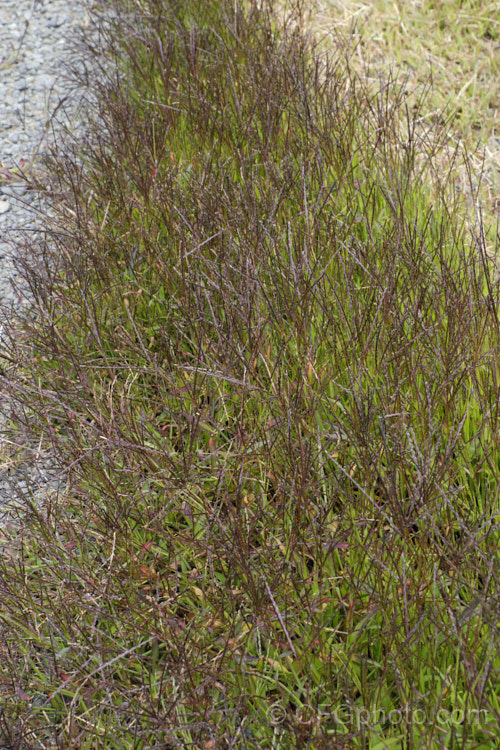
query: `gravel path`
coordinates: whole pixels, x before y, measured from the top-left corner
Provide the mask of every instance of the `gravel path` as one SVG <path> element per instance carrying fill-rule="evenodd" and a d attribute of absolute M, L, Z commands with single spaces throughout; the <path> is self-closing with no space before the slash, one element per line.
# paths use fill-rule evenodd
<path fill-rule="evenodd" d="M 29 184 L 20 178 L 18 172 L 36 161 L 49 137 L 71 117 L 76 117 L 77 101 L 66 99 L 63 107 L 58 108 L 58 103 L 67 96 L 68 85 L 64 78 L 65 65 L 70 61 L 69 40 L 79 26 L 88 25 L 91 0 L 0 0 L 0 298 L 3 304 L 16 306 L 22 304 L 21 296 L 16 292 L 16 274 L 12 261 L 12 241 L 20 241 L 23 231 L 35 232 L 41 228 L 41 219 L 46 207 L 38 194 L 29 188 Z M 34 483 L 41 487 L 50 485 L 49 469 L 40 467 L 39 463 L 13 471 L 3 453 L 8 453 L 0 431 L 0 508 L 4 509 L 13 499 Z"/>

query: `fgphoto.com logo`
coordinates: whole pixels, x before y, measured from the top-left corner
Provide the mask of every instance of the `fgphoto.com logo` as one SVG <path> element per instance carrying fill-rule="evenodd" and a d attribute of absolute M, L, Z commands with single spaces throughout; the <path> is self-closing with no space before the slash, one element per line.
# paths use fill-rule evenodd
<path fill-rule="evenodd" d="M 433 725 L 445 728 L 457 727 L 465 722 L 470 725 L 485 725 L 491 717 L 486 709 L 462 709 L 458 708 L 450 709 L 441 708 L 429 714 L 422 708 L 412 708 L 408 707 L 387 711 L 380 708 L 371 710 L 367 708 L 345 705 L 335 707 L 329 706 L 324 706 L 313 709 L 309 707 L 292 710 L 279 702 L 275 702 L 267 709 L 266 716 L 271 725 L 277 727 L 281 726 L 288 720 L 292 718 L 296 723 L 320 725 L 324 724 L 348 727 L 352 729 L 360 730 L 378 726 L 409 724 L 426 726 Z"/>

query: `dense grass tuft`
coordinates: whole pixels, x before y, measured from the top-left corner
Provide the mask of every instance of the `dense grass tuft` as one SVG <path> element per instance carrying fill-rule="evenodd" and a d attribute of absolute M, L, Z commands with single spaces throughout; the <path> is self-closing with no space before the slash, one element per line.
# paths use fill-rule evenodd
<path fill-rule="evenodd" d="M 403 82 L 391 81 L 375 90 L 353 72 L 347 48 L 320 55 L 302 30 L 297 8 L 283 25 L 270 5 L 242 7 L 230 0 L 143 0 L 116 4 L 114 19 L 102 20 L 100 42 L 89 42 L 87 83 L 95 103 L 86 141 L 69 141 L 47 164 L 51 189 L 59 204 L 58 223 L 43 248 L 33 248 L 20 264 L 35 302 L 16 322 L 5 356 L 13 419 L 29 444 L 45 448 L 65 480 L 65 490 L 41 506 L 32 499 L 22 539 L 0 560 L 1 681 L 4 732 L 17 747 L 106 748 L 383 748 L 495 748 L 499 712 L 498 569 L 500 457 L 499 446 L 498 289 L 481 232 L 471 238 L 464 229 L 459 198 L 448 183 L 431 191 L 424 177 L 439 141 L 435 125 L 417 129 L 418 108 L 408 113 Z"/>

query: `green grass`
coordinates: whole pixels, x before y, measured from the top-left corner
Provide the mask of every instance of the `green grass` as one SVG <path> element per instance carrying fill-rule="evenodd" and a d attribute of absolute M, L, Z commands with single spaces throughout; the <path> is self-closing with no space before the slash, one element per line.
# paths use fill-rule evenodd
<path fill-rule="evenodd" d="M 116 4 L 117 21 L 103 23 L 99 57 L 87 50 L 96 111 L 90 111 L 86 142 L 68 139 L 46 163 L 60 218 L 46 247 L 34 247 L 20 263 L 35 300 L 29 312 L 14 321 L 4 355 L 13 421 L 27 444 L 47 452 L 67 484 L 41 507 L 28 498 L 29 524 L 3 543 L 0 584 L 2 720 L 5 740 L 18 747 L 111 748 L 494 748 L 498 721 L 498 484 L 498 291 L 483 235 L 468 232 L 463 199 L 449 179 L 430 186 L 426 178 L 443 143 L 436 126 L 417 127 L 425 98 L 410 116 L 403 84 L 375 87 L 356 72 L 341 41 L 327 60 L 301 32 L 297 14 L 284 25 L 272 7 L 244 9 L 225 0 L 203 3 L 150 0 Z"/>

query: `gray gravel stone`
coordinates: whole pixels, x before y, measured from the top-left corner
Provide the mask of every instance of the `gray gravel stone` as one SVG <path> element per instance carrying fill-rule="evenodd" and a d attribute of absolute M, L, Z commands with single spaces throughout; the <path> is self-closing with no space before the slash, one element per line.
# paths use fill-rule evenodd
<path fill-rule="evenodd" d="M 52 135 L 60 127 L 77 127 L 79 97 L 68 98 L 54 117 L 58 102 L 68 94 L 68 83 L 64 75 L 66 64 L 71 62 L 68 41 L 78 28 L 88 25 L 90 8 L 93 0 L 0 0 L 0 298 L 5 310 L 21 305 L 23 298 L 18 292 L 21 283 L 12 260 L 12 242 L 20 243 L 27 232 L 33 237 L 43 229 L 41 217 L 51 209 L 20 175 L 27 164 L 35 164 L 45 147 L 48 134 Z M 44 494 L 58 490 L 59 485 L 50 464 L 50 457 L 39 455 L 33 458 L 33 462 L 22 468 L 10 466 L 2 459 L 5 436 L 0 416 L 0 520 L 8 508 L 20 500 L 25 493 Z M 6 401 L 0 385 L 0 405 Z M 2 344 L 2 323 L 0 319 L 0 348 Z"/>
<path fill-rule="evenodd" d="M 19 183 L 15 184 L 9 183 L 11 184 L 2 185 L 0 189 L 0 194 L 6 196 L 21 197 L 26 194 L 28 189 L 26 183 Z"/>

